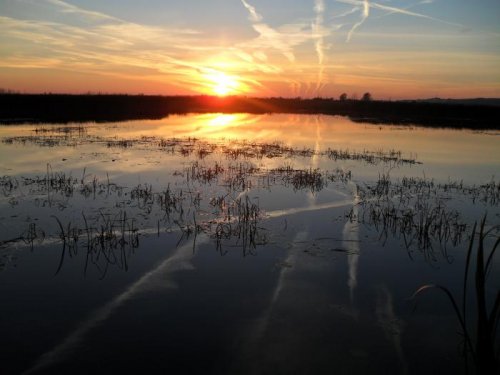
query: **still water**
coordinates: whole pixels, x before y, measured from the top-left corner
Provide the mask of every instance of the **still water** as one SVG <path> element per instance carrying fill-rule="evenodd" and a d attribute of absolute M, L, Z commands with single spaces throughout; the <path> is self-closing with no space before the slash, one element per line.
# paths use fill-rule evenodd
<path fill-rule="evenodd" d="M 116 373 L 121 372 L 231 374 L 412 374 L 473 372 L 476 331 L 474 272 L 470 270 L 465 308 L 467 332 L 472 344 L 468 347 L 457 315 L 445 292 L 433 287 L 411 298 L 421 285 L 439 284 L 452 294 L 461 312 L 467 251 L 475 222 L 486 216 L 485 231 L 493 228 L 485 240 L 486 257 L 498 236 L 500 217 L 500 133 L 390 126 L 353 122 L 342 116 L 212 114 L 169 117 L 161 120 L 113 123 L 0 125 L 0 296 L 0 357 L 3 373 Z M 485 285 L 487 311 L 491 311 L 500 286 L 499 257 L 492 256 Z M 475 266 L 475 250 L 470 261 Z"/>

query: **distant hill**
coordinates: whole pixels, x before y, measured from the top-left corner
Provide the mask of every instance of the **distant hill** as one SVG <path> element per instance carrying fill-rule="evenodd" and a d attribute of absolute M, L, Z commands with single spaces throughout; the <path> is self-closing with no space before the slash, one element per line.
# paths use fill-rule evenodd
<path fill-rule="evenodd" d="M 459 99 L 450 99 L 435 98 L 431 98 L 427 99 L 413 100 L 417 102 L 422 102 L 442 104 L 451 104 L 468 105 L 493 106 L 500 107 L 500 98 L 481 98 Z"/>

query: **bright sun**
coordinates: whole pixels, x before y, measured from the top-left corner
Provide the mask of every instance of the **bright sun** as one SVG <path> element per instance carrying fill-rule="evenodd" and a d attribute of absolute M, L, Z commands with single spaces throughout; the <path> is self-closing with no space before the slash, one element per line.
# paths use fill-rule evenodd
<path fill-rule="evenodd" d="M 220 96 L 224 96 L 237 93 L 240 85 L 237 78 L 226 74 L 221 72 L 216 72 L 208 75 L 207 74 L 207 78 L 210 82 L 210 88 L 216 95 Z"/>

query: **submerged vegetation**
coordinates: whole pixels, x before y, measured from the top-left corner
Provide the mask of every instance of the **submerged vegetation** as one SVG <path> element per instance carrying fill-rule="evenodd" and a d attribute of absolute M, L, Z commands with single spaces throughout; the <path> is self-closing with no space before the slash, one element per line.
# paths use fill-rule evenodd
<path fill-rule="evenodd" d="M 404 177 L 400 180 L 395 181 L 390 178 L 390 173 L 379 175 L 379 179 L 372 185 L 357 185 L 357 193 L 362 210 L 355 219 L 362 223 L 372 226 L 380 233 L 380 238 L 386 240 L 389 234 L 402 239 L 411 257 L 413 247 L 422 250 L 429 260 L 436 260 L 435 255 L 436 245 L 442 251 L 444 256 L 448 258 L 446 251 L 448 245 L 456 246 L 461 242 L 468 227 L 466 219 L 459 210 L 448 204 L 451 199 L 459 200 L 468 199 L 473 204 L 479 202 L 487 206 L 498 206 L 500 198 L 500 183 L 494 181 L 476 186 L 468 186 L 461 182 L 435 183 L 432 179 Z M 353 220 L 352 213 L 349 217 Z"/>

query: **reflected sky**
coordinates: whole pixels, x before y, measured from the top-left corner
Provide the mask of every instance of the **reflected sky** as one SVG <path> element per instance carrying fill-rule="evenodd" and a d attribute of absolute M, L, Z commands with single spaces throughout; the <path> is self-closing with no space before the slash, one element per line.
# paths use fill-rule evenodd
<path fill-rule="evenodd" d="M 17 173 L 34 169 L 41 171 L 46 170 L 46 163 L 64 168 L 63 160 L 78 155 L 77 160 L 72 159 L 72 166 L 77 169 L 92 165 L 107 171 L 121 173 L 126 171 L 145 172 L 166 167 L 159 162 L 166 156 L 160 153 L 148 154 L 145 150 L 148 146 L 118 150 L 102 146 L 98 141 L 93 143 L 92 138 L 123 140 L 138 140 L 145 137 L 168 138 L 195 138 L 213 143 L 224 143 L 230 146 L 233 141 L 268 143 L 279 143 L 286 146 L 325 151 L 329 148 L 359 152 L 399 150 L 403 156 L 415 158 L 425 165 L 425 170 L 419 165 L 412 166 L 411 170 L 393 171 L 394 176 L 410 173 L 422 177 L 424 173 L 427 177 L 439 180 L 462 179 L 471 183 L 485 183 L 497 175 L 500 168 L 499 132 L 484 133 L 467 130 L 456 130 L 374 125 L 367 123 L 355 123 L 345 117 L 305 115 L 202 114 L 204 115 L 170 116 L 161 120 L 146 120 L 106 124 L 84 124 L 86 132 L 82 136 L 82 142 L 89 142 L 87 152 L 81 157 L 78 147 L 51 147 L 49 155 L 46 148 L 30 146 L 29 142 L 22 146 L 2 144 L 0 148 L 0 156 L 9 163 L 0 165 L 0 172 L 7 173 L 11 170 Z M 45 127 L 43 125 L 29 126 L 0 126 L 0 138 L 46 136 L 33 130 Z M 321 167 L 324 162 L 314 156 L 309 160 L 294 160 L 293 164 L 306 165 L 312 168 Z M 374 177 L 380 172 L 374 168 L 368 168 L 363 172 Z M 265 163 L 270 166 L 282 162 L 269 159 Z M 347 169 L 349 162 L 343 163 Z M 57 134 L 53 137 L 65 137 Z"/>
<path fill-rule="evenodd" d="M 461 290 L 468 235 L 474 220 L 489 212 L 488 226 L 494 224 L 498 213 L 498 194 L 483 202 L 466 189 L 436 186 L 426 195 L 429 177 L 446 183 L 450 178 L 476 186 L 491 179 L 500 168 L 499 134 L 356 123 L 344 117 L 293 115 L 206 114 L 168 117 L 161 120 L 94 124 L 0 126 L 0 282 L 0 291 L 9 301 L 0 312 L 2 360 L 11 372 L 48 372 L 78 367 L 88 372 L 101 362 L 116 370 L 224 373 L 300 372 L 387 373 L 412 373 L 414 368 L 455 374 L 464 369 L 458 346 L 457 321 L 446 300 L 430 295 L 416 312 L 407 299 L 418 286 L 431 281 L 448 286 L 452 291 Z M 431 247 L 418 244 L 419 223 L 435 210 L 451 223 L 446 229 L 459 235 L 444 241 L 430 233 Z M 388 155 L 392 149 L 417 160 L 404 163 L 357 158 L 352 155 Z M 394 188 L 387 195 L 374 193 L 383 176 L 390 176 Z M 412 225 L 401 235 L 402 223 L 389 221 L 400 214 L 412 215 Z M 402 194 L 397 193 L 402 176 L 415 178 Z M 495 292 L 499 279 L 491 272 L 488 293 Z M 377 222 L 374 218 L 386 208 L 397 210 Z M 335 160 L 326 150 L 349 151 Z M 407 246 L 406 235 L 414 241 Z"/>

